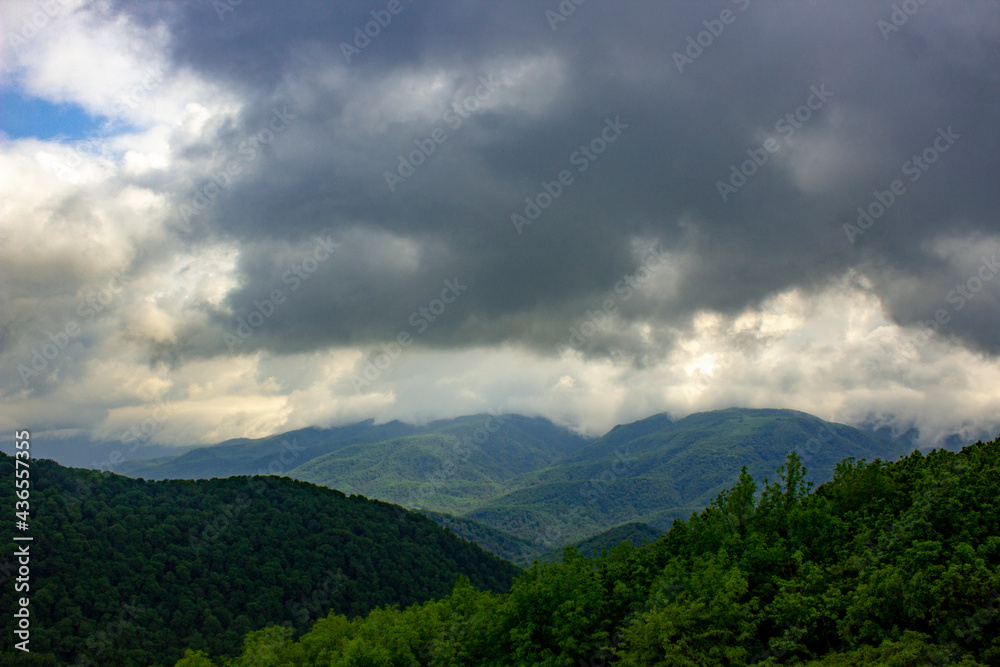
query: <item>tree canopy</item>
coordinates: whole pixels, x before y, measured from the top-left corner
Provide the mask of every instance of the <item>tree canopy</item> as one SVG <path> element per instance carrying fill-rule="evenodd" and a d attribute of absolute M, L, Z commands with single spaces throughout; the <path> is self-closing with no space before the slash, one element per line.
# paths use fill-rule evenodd
<path fill-rule="evenodd" d="M 354 619 L 332 612 L 297 640 L 278 627 L 248 635 L 239 659 L 214 663 L 192 652 L 177 665 L 319 665 L 564 666 L 618 664 L 635 667 L 782 664 L 823 666 L 957 664 L 970 666 L 1000 663 L 1000 439 L 952 452 L 915 453 L 896 462 L 843 460 L 837 467 L 833 480 L 813 490 L 804 480 L 806 470 L 798 454 L 789 455 L 776 480 L 759 485 L 745 469 L 734 487 L 721 493 L 706 510 L 678 522 L 654 544 L 636 548 L 627 542 L 590 559 L 567 547 L 560 564 L 536 564 L 516 579 L 509 593 L 479 591 L 461 580 L 449 596 L 404 608 L 385 606 Z"/>
<path fill-rule="evenodd" d="M 32 628 L 30 657 L 10 647 L 3 655 L 4 664 L 35 664 L 173 665 L 189 647 L 217 657 L 238 654 L 248 633 L 279 624 L 296 637 L 332 610 L 350 619 L 389 604 L 410 605 L 448 594 L 461 575 L 478 587 L 506 592 L 518 568 L 453 535 L 424 516 L 388 504 L 281 477 L 236 477 L 207 480 L 143 481 L 106 473 L 62 467 L 48 460 L 31 461 L 31 591 Z M 16 544 L 8 540 L 4 545 L 3 578 L 10 587 Z M 14 595 L 2 595 L 0 609 L 10 634 Z M 0 473 L 13 480 L 14 458 L 1 456 Z M 0 496 L 13 508 L 13 484 L 4 484 Z"/>

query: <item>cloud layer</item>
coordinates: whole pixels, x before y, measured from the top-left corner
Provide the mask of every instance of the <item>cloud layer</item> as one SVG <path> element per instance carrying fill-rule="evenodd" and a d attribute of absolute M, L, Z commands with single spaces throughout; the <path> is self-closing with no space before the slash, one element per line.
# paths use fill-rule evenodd
<path fill-rule="evenodd" d="M 551 418 L 595 434 L 632 418 L 739 405 L 798 408 L 832 419 L 919 428 L 926 443 L 955 432 L 974 437 L 1000 423 L 997 356 L 1000 344 L 997 125 L 1000 9 L 996 3 L 884 6 L 754 2 L 537 4 L 426 2 L 325 3 L 65 2 L 39 28 L 35 2 L 5 4 L 2 86 L 55 103 L 76 104 L 95 116 L 95 130 L 86 142 L 3 138 L 0 147 L 2 285 L 0 291 L 1 420 L 8 428 L 81 429 L 110 438 L 161 400 L 173 409 L 150 439 L 184 444 L 364 418 L 429 419 L 497 407 Z"/>

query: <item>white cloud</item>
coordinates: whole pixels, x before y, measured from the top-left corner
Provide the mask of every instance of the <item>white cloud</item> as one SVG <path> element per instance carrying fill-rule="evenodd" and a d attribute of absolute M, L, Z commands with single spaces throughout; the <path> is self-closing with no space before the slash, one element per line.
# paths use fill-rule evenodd
<path fill-rule="evenodd" d="M 1000 365 L 942 339 L 932 339 L 915 358 L 891 359 L 913 332 L 890 323 L 879 300 L 861 278 L 851 274 L 814 295 L 791 289 L 731 318 L 705 311 L 696 317 L 690 331 L 676 330 L 680 342 L 662 363 L 641 369 L 607 359 L 587 359 L 572 350 L 559 357 L 544 356 L 513 346 L 446 351 L 408 348 L 360 393 L 350 382 L 367 358 L 362 349 L 346 348 L 288 356 L 253 355 L 205 359 L 175 367 L 144 365 L 142 349 L 110 334 L 79 377 L 62 379 L 52 401 L 81 405 L 92 403 L 103 419 L 89 420 L 98 435 L 109 436 L 123 429 L 156 399 L 170 406 L 171 416 L 152 436 L 154 442 L 186 444 L 260 435 L 312 425 L 342 424 L 369 418 L 418 422 L 496 409 L 545 417 L 597 436 L 614 426 L 666 410 L 674 416 L 733 406 L 795 408 L 830 420 L 853 423 L 891 415 L 897 427 L 919 427 L 925 446 L 957 430 L 971 436 L 994 427 L 1000 410 L 1000 394 L 995 381 Z M 14 419 L 35 419 L 54 428 L 66 425 L 45 419 L 46 406 L 27 396 L 0 409 L 1 427 L 14 428 Z M 188 269 L 209 277 L 209 267 L 228 255 L 212 248 Z M 179 294 L 203 292 L 197 281 L 177 288 Z M 161 317 L 175 317 L 187 304 L 182 299 Z M 141 323 L 144 313 L 129 312 L 125 320 Z"/>
<path fill-rule="evenodd" d="M 797 408 L 836 421 L 889 420 L 899 427 L 917 426 L 928 444 L 957 430 L 965 435 L 995 427 L 1000 406 L 1000 360 L 975 353 L 943 335 L 914 347 L 915 329 L 897 326 L 887 312 L 888 295 L 923 304 L 925 287 L 901 273 L 877 287 L 850 271 L 821 289 L 787 288 L 732 316 L 705 310 L 690 320 L 661 324 L 657 314 L 684 299 L 685 278 L 697 273 L 714 222 L 694 203 L 677 215 L 684 233 L 636 293 L 588 344 L 629 343 L 644 361 L 567 352 L 543 355 L 517 343 L 449 349 L 408 348 L 359 394 L 350 380 L 369 358 L 370 348 L 340 346 L 306 353 L 229 355 L 213 320 L 262 263 L 282 271 L 302 258 L 300 241 L 233 242 L 223 231 L 195 241 L 177 232 L 171 202 L 203 183 L 226 147 L 213 140 L 238 127 L 246 94 L 171 64 L 172 37 L 162 24 L 139 25 L 100 2 L 65 2 L 65 11 L 15 50 L 7 35 L 0 51 L 2 85 L 116 120 L 85 146 L 25 139 L 0 144 L 0 263 L 4 270 L 0 354 L 5 370 L 0 428 L 32 423 L 48 430 L 81 427 L 110 438 L 144 419 L 161 400 L 171 411 L 151 436 L 154 442 L 185 445 L 365 419 L 422 421 L 495 409 L 543 416 L 592 434 L 664 410 L 674 415 L 732 406 Z M 444 110 L 473 92 L 479 75 L 497 78 L 504 86 L 478 105 L 508 120 L 505 129 L 540 120 L 577 96 L 566 89 L 572 62 L 558 52 L 487 58 L 479 63 L 416 60 L 379 76 L 318 53 L 320 47 L 291 47 L 291 68 L 264 97 L 293 99 L 306 130 L 275 147 L 276 180 L 296 178 L 293 163 L 328 165 L 315 154 L 336 156 L 347 169 L 364 172 L 366 161 L 381 160 L 382 134 L 402 125 L 442 126 Z M 384 220 L 329 220 L 343 230 L 343 248 L 324 270 L 321 307 L 373 309 L 384 292 L 361 281 L 373 276 L 393 286 L 418 280 L 435 261 L 455 259 L 449 240 L 418 216 L 472 216 L 466 200 L 435 201 L 428 188 L 399 208 L 404 219 L 413 200 L 415 224 L 394 229 Z M 833 102 L 773 157 L 805 193 L 834 193 L 876 166 L 886 147 L 846 122 L 839 102 Z M 510 182 L 535 183 L 540 162 L 515 173 L 508 156 L 490 165 L 473 130 L 448 150 L 477 147 L 452 163 L 477 178 L 453 186 L 471 199 L 514 202 Z M 924 249 L 962 281 L 974 275 L 983 256 L 1000 250 L 996 236 L 943 237 Z M 289 215 L 367 214 L 370 201 L 351 201 L 350 180 L 334 173 L 321 201 L 287 199 Z M 81 325 L 81 333 L 28 388 L 14 370 L 71 321 Z M 79 307 L 126 268 L 133 272 L 125 288 L 91 321 Z M 29 21 L 39 5 L 31 1 L 3 3 L 6 25 Z M 632 247 L 635 267 L 647 264 L 646 248 L 657 243 L 656 233 L 647 231 Z M 187 358 L 183 352 L 216 338 L 218 356 Z M 630 235 L 643 228 L 623 202 L 621 225 Z M 467 222 L 508 230 L 506 202 L 493 220 Z M 596 180 L 571 190 L 565 204 L 601 185 Z M 599 299 L 559 326 L 578 326 Z M 331 98 L 342 100 L 335 114 L 319 115 Z M 587 299 L 583 290 L 556 306 Z M 163 350 L 182 350 L 162 363 Z M 335 198 L 347 208 L 326 207 Z M 995 294 L 997 281 L 980 298 Z"/>

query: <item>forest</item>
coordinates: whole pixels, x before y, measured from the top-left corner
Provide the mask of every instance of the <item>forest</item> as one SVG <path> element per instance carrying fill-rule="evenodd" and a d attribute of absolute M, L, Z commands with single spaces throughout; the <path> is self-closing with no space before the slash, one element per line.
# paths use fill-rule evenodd
<path fill-rule="evenodd" d="M 815 488 L 805 480 L 805 466 L 796 452 L 789 454 L 775 481 L 758 482 L 745 471 L 703 511 L 677 522 L 655 542 L 638 547 L 625 543 L 589 559 L 569 546 L 558 564 L 536 564 L 516 578 L 509 593 L 479 590 L 464 579 L 446 597 L 411 605 L 384 605 L 359 618 L 331 612 L 296 640 L 294 629 L 277 625 L 247 634 L 241 656 L 223 661 L 190 649 L 175 667 L 422 665 L 588 666 L 612 663 L 636 667 L 782 664 L 823 666 L 870 665 L 961 665 L 969 667 L 1000 664 L 1000 468 L 1000 439 L 953 451 L 916 452 L 895 462 L 846 459 L 837 465 L 832 481 Z"/>
<path fill-rule="evenodd" d="M 615 427 L 598 439 L 586 439 L 545 419 L 514 414 L 481 414 L 434 422 L 418 427 L 393 422 L 377 426 L 369 421 L 333 429 L 302 429 L 257 440 L 223 443 L 191 450 L 173 457 L 131 462 L 116 472 L 148 479 L 225 477 L 250 474 L 279 474 L 421 511 L 453 532 L 524 568 L 538 558 L 546 562 L 560 558 L 562 548 L 633 522 L 664 532 L 676 518 L 685 518 L 707 506 L 717 494 L 737 481 L 743 464 L 757 478 L 773 473 L 789 452 L 796 449 L 809 469 L 809 480 L 819 483 L 831 480 L 836 464 L 845 457 L 892 460 L 913 450 L 912 442 L 883 437 L 795 410 L 731 408 L 691 414 L 675 421 L 663 413 Z"/>
<path fill-rule="evenodd" d="M 282 477 L 266 476 L 202 480 L 141 481 L 108 473 L 62 467 L 48 460 L 32 461 L 32 567 L 29 593 L 33 617 L 30 654 L 5 647 L 0 665 L 112 665 L 120 667 L 174 664 L 189 647 L 218 656 L 238 654 L 246 633 L 280 623 L 299 633 L 334 609 L 348 617 L 360 616 L 381 605 L 408 606 L 448 594 L 461 575 L 484 590 L 507 591 L 518 568 L 449 533 L 426 517 L 389 504 Z M 10 588 L 16 542 L 8 541 L 4 547 L 0 578 Z M 0 607 L 10 637 L 14 595 L 2 595 Z M 14 458 L 1 455 L 0 471 L 13 480 Z M 0 495 L 13 508 L 13 485 L 5 485 Z"/>

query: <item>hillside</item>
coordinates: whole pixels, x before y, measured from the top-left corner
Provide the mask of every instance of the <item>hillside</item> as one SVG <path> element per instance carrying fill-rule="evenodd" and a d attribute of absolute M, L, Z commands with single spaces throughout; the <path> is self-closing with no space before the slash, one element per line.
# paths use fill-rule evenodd
<path fill-rule="evenodd" d="M 829 481 L 837 461 L 845 457 L 894 459 L 911 451 L 911 447 L 793 410 L 732 409 L 693 414 L 675 421 L 662 414 L 616 427 L 597 440 L 584 439 L 546 420 L 515 415 L 479 415 L 439 421 L 417 427 L 394 422 L 376 427 L 371 421 L 337 429 L 306 429 L 265 439 L 197 449 L 174 458 L 123 470 L 126 474 L 204 476 L 270 471 L 413 509 L 461 516 L 533 544 L 518 561 L 591 537 L 619 525 L 639 522 L 665 531 L 672 522 L 706 506 L 715 495 L 734 482 L 744 464 L 756 478 L 767 477 L 793 449 L 808 463 L 811 482 Z M 480 531 L 467 531 L 484 549 L 505 549 Z"/>
<path fill-rule="evenodd" d="M 461 575 L 480 587 L 505 591 L 518 569 L 445 530 L 426 517 L 394 506 L 283 477 L 236 477 L 208 480 L 143 481 L 110 474 L 62 467 L 48 460 L 31 461 L 31 554 L 32 654 L 33 664 L 170 665 L 180 657 L 183 646 L 206 650 L 216 656 L 237 653 L 244 634 L 271 624 L 285 624 L 297 633 L 331 610 L 353 617 L 386 604 L 408 605 L 446 594 Z M 14 542 L 8 540 L 3 549 L 3 581 L 15 573 Z M 10 637 L 14 597 L 0 595 L 0 608 Z M 13 480 L 14 458 L 0 456 L 0 475 Z M 13 484 L 3 484 L 0 498 L 9 508 L 14 506 Z M 2 664 L 27 664 L 20 652 L 9 648 Z"/>
<path fill-rule="evenodd" d="M 610 550 L 625 542 L 636 547 L 655 542 L 664 532 L 648 524 L 638 523 L 628 523 L 617 526 L 598 534 L 575 543 L 570 546 L 582 555 L 587 557 L 600 556 L 603 550 Z M 543 563 L 555 563 L 560 561 L 565 551 L 565 547 L 548 550 L 538 555 L 537 560 Z"/>
<path fill-rule="evenodd" d="M 591 441 L 546 420 L 515 415 L 474 415 L 416 425 L 395 421 L 377 425 L 371 420 L 336 428 L 306 428 L 257 439 L 239 439 L 193 449 L 177 455 L 129 461 L 117 465 L 115 471 L 128 476 L 154 480 L 171 479 L 199 479 L 260 474 L 285 474 L 302 480 L 403 505 L 416 505 L 414 501 L 436 493 L 447 472 L 448 460 L 453 464 L 471 462 L 452 482 L 472 482 L 451 495 L 460 506 L 467 495 L 490 497 L 502 491 L 502 483 L 515 475 L 544 467 L 587 445 Z M 457 503 L 431 501 L 431 509 L 453 511 Z"/>
<path fill-rule="evenodd" d="M 152 480 L 175 479 L 205 479 L 243 475 L 281 474 L 316 457 L 343 447 L 413 434 L 420 431 L 419 427 L 395 421 L 375 426 L 372 419 L 350 425 L 327 429 L 311 427 L 257 439 L 236 439 L 215 445 L 195 448 L 177 455 L 163 456 L 151 459 L 126 461 L 116 466 L 115 471 L 128 476 Z"/>
<path fill-rule="evenodd" d="M 395 665 L 495 667 L 564 666 L 607 664 L 635 667 L 783 664 L 828 667 L 856 665 L 960 665 L 978 667 L 1000 664 L 1000 439 L 952 452 L 914 453 L 895 463 L 844 461 L 835 466 L 832 481 L 812 490 L 798 455 L 789 454 L 774 481 L 762 487 L 746 470 L 701 513 L 678 522 L 654 544 L 639 549 L 626 544 L 592 560 L 568 548 L 561 564 L 536 565 L 518 577 L 509 594 L 482 593 L 460 583 L 448 597 L 403 609 L 380 609 L 352 622 L 331 613 L 297 642 L 279 627 L 248 636 L 240 665 L 275 667 L 310 665 Z M 176 667 L 209 667 L 215 663 L 192 651 Z"/>
<path fill-rule="evenodd" d="M 295 478 L 409 507 L 453 514 L 463 514 L 506 491 L 512 479 L 522 474 L 547 467 L 588 444 L 587 440 L 545 420 L 507 414 L 498 418 L 487 415 L 477 415 L 435 424 L 420 434 L 343 448 L 312 460 L 291 470 L 289 474 Z"/>
<path fill-rule="evenodd" d="M 547 550 L 538 544 L 466 518 L 432 512 L 425 510 L 421 512 L 428 516 L 440 525 L 450 530 L 462 538 L 475 543 L 485 550 L 522 567 L 530 567 L 536 559 L 544 563 L 558 562 L 562 558 L 563 546 Z M 614 527 L 604 532 L 571 545 L 581 553 L 588 556 L 600 554 L 602 549 L 610 549 L 624 542 L 639 546 L 644 543 L 654 541 L 664 532 L 652 526 L 640 523 L 629 523 Z"/>
<path fill-rule="evenodd" d="M 521 566 L 530 566 L 534 559 L 541 551 L 538 545 L 532 542 L 486 525 L 466 518 L 421 509 L 421 513 L 427 516 L 443 527 L 453 532 L 460 537 L 476 544 L 486 551 L 506 560 Z"/>
<path fill-rule="evenodd" d="M 672 423 L 661 415 L 617 428 L 553 466 L 523 475 L 509 484 L 517 488 L 466 513 L 467 517 L 551 547 L 572 543 L 626 522 L 645 522 L 665 531 L 674 519 L 687 517 L 736 480 L 743 464 L 757 479 L 769 476 L 791 450 L 800 453 L 810 470 L 810 481 L 821 482 L 831 479 L 837 460 L 848 457 L 893 460 L 910 452 L 909 448 L 844 425 L 832 424 L 808 414 L 789 410 L 733 409 L 693 414 Z"/>

